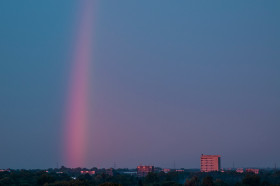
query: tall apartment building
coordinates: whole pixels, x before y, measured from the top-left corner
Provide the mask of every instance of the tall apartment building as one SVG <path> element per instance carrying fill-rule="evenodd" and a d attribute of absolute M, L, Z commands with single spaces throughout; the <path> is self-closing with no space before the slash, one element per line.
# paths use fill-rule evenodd
<path fill-rule="evenodd" d="M 154 166 L 137 166 L 137 176 L 139 177 L 143 177 L 147 176 L 149 172 L 154 172 Z"/>
<path fill-rule="evenodd" d="M 201 158 L 201 172 L 205 172 L 220 171 L 221 167 L 221 156 L 219 155 L 203 155 L 202 153 Z"/>

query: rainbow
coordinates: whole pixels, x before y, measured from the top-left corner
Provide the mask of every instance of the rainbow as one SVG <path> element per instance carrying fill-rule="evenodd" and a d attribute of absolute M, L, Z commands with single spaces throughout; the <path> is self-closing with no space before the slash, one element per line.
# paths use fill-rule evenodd
<path fill-rule="evenodd" d="M 65 133 L 63 143 L 63 162 L 65 166 L 75 168 L 73 167 L 78 167 L 85 166 L 87 149 L 87 138 L 88 136 L 87 131 L 89 123 L 88 114 L 88 110 L 89 82 L 89 75 L 90 63 L 92 60 L 91 51 L 92 53 L 93 17 L 94 1 L 90 0 L 77 1 L 81 4 L 81 8 L 78 14 L 79 15 L 78 22 L 79 23 L 76 41 L 75 42 L 75 49 L 73 59 L 72 69 L 70 77 L 70 83 L 69 92 L 66 109 L 66 115 L 64 129 Z"/>

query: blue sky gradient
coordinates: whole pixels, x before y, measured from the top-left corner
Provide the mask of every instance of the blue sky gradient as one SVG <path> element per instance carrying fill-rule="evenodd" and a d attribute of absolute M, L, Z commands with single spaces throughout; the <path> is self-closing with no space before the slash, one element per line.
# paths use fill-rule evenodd
<path fill-rule="evenodd" d="M 280 1 L 275 0 L 269 1 L 252 0 L 244 1 L 133 1 L 127 0 L 115 1 L 96 1 L 96 7 L 94 28 L 90 86 L 91 90 L 89 100 L 91 117 L 90 142 L 87 167 L 111 167 L 115 161 L 118 167 L 135 167 L 139 164 L 152 164 L 163 167 L 173 167 L 174 159 L 178 168 L 198 168 L 200 154 L 221 154 L 223 167 L 231 167 L 234 160 L 236 167 L 273 167 L 275 162 L 280 165 L 279 133 L 280 129 Z M 79 0 L 38 1 L 34 0 L 18 1 L 2 0 L 0 4 L 0 145 L 1 152 L 0 168 L 43 168 L 56 167 L 57 162 L 62 166 L 61 145 L 67 92 L 75 42 L 77 35 Z"/>

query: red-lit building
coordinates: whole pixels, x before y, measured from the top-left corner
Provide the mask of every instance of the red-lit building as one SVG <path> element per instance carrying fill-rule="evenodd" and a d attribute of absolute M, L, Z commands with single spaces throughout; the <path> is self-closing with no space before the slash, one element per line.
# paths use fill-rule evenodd
<path fill-rule="evenodd" d="M 0 172 L 11 172 L 10 169 L 0 169 Z"/>
<path fill-rule="evenodd" d="M 162 170 L 164 171 L 162 172 L 167 173 L 171 171 L 171 170 L 166 168 Z"/>
<path fill-rule="evenodd" d="M 244 169 L 243 168 L 239 168 L 235 170 L 237 171 L 235 172 L 240 173 L 244 173 Z"/>
<path fill-rule="evenodd" d="M 220 171 L 221 169 L 221 156 L 219 155 L 203 155 L 202 153 L 201 158 L 201 172 L 207 172 Z"/>
<path fill-rule="evenodd" d="M 81 174 L 87 174 L 94 175 L 95 173 L 95 171 L 81 171 Z"/>
<path fill-rule="evenodd" d="M 250 168 L 245 170 L 247 171 L 245 172 L 251 172 L 255 174 L 259 174 L 259 169 L 254 169 Z"/>
<path fill-rule="evenodd" d="M 137 176 L 139 177 L 143 177 L 147 176 L 149 172 L 154 172 L 154 166 L 137 166 Z"/>
<path fill-rule="evenodd" d="M 183 172 L 185 171 L 181 169 L 177 169 L 174 171 L 179 172 Z"/>

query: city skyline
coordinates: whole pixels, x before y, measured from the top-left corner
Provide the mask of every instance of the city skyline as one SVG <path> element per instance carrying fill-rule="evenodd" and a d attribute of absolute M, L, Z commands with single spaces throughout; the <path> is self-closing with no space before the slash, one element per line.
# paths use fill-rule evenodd
<path fill-rule="evenodd" d="M 171 168 L 175 165 L 179 168 L 200 168 L 200 154 L 218 154 L 222 156 L 222 168 L 237 167 L 273 167 L 280 164 L 280 149 L 278 148 L 280 124 L 280 24 L 278 20 L 280 16 L 280 1 L 219 1 L 203 2 L 181 1 L 116 1 L 65 0 L 55 1 L 0 1 L 0 147 L 1 151 L 0 168 L 34 169 L 56 167 L 56 163 L 69 167 L 111 167 L 115 161 L 119 167 L 133 168 L 140 164 Z"/>

